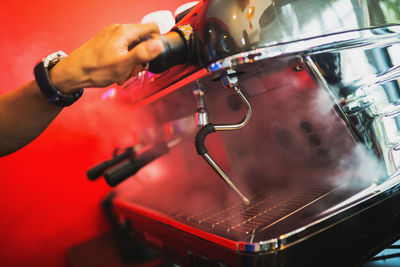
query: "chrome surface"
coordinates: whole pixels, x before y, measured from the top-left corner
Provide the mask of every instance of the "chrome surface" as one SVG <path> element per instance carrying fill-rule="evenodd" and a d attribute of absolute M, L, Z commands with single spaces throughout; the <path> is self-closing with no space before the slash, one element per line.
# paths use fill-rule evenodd
<path fill-rule="evenodd" d="M 328 220 L 341 213 L 343 213 L 343 205 L 345 209 L 350 210 L 363 202 L 368 202 L 372 204 L 381 200 L 396 192 L 400 190 L 400 177 L 396 175 L 395 179 L 387 181 L 378 186 L 372 185 L 368 188 L 350 200 L 346 203 L 342 203 L 338 206 L 333 207 L 325 212 L 323 216 L 317 220 L 297 230 L 282 235 L 278 238 L 255 243 L 242 243 L 239 247 L 238 251 L 247 252 L 254 252 L 254 253 L 266 251 L 270 251 L 279 249 L 283 249 L 303 239 L 308 238 L 316 234 L 314 229 L 315 227 L 320 230 L 325 228 L 325 229 L 330 227 Z M 351 217 L 351 211 L 346 215 Z"/>
<path fill-rule="evenodd" d="M 344 49 L 340 48 L 333 51 L 306 56 L 305 61 L 319 82 L 331 95 L 334 101 L 340 108 L 343 118 L 356 135 L 366 146 L 375 153 L 379 160 L 385 163 L 385 178 L 394 175 L 400 171 L 400 159 L 398 149 L 400 142 L 400 59 L 400 38 L 389 44 L 382 45 L 378 43 L 374 46 L 357 47 Z M 383 177 L 378 182 L 386 181 Z"/>
<path fill-rule="evenodd" d="M 367 184 L 343 201 L 327 206 L 325 211 L 316 216 L 314 221 L 278 237 L 258 242 L 238 242 L 238 251 L 249 252 L 261 252 L 279 250 L 308 238 L 355 214 L 361 203 L 366 208 L 400 191 L 400 11 L 400 0 L 373 1 L 359 0 L 314 1 L 304 0 L 291 1 L 231 0 L 208 0 L 191 21 L 193 28 L 193 41 L 199 52 L 198 66 L 207 67 L 210 74 L 199 79 L 201 83 L 212 84 L 214 79 L 226 76 L 226 69 L 233 69 L 238 73 L 242 73 L 248 80 L 261 74 L 266 75 L 275 68 L 280 70 L 282 66 L 276 65 L 295 60 L 303 62 L 309 75 L 318 86 L 317 90 L 328 94 L 330 103 L 315 98 L 315 108 L 314 117 L 324 121 L 324 112 L 335 110 L 361 149 L 375 156 L 370 160 L 371 164 L 366 172 L 373 168 L 374 179 L 363 181 Z M 234 89 L 246 107 L 247 111 L 245 118 L 239 123 L 232 125 L 214 125 L 217 131 L 235 130 L 245 126 L 252 115 L 252 107 L 234 81 L 228 80 L 228 85 Z M 280 87 L 270 88 L 246 88 L 245 92 L 255 99 L 278 88 L 284 88 L 281 92 L 286 93 L 294 88 L 284 85 Z M 204 158 L 229 185 L 230 179 L 207 153 Z M 239 195 L 243 196 L 233 183 L 232 189 Z M 193 89 L 193 84 L 182 84 L 182 91 L 186 86 Z M 329 105 L 328 109 L 320 109 L 321 105 Z M 347 155 L 346 160 L 351 161 L 352 155 Z M 302 97 L 301 91 L 295 96 Z M 288 112 L 282 108 L 281 113 Z"/>
<path fill-rule="evenodd" d="M 215 124 L 214 127 L 216 131 L 227 131 L 236 130 L 240 129 L 244 127 L 249 123 L 252 116 L 252 108 L 249 102 L 238 87 L 234 87 L 233 89 L 240 99 L 244 105 L 246 109 L 245 110 L 245 116 L 241 122 L 234 124 Z"/>
<path fill-rule="evenodd" d="M 385 29 L 381 29 L 382 33 L 386 32 L 387 36 L 383 35 L 375 41 L 361 42 L 357 45 L 353 45 L 354 41 L 333 43 L 326 47 L 315 47 L 311 50 L 305 51 L 297 55 L 304 62 L 322 90 L 327 91 L 331 98 L 333 106 L 337 107 L 338 113 L 352 132 L 354 136 L 363 146 L 367 151 L 372 151 L 376 158 L 376 163 L 374 167 L 379 175 L 371 182 L 369 187 L 346 200 L 326 210 L 319 219 L 312 223 L 282 236 L 277 239 L 269 240 L 256 245 L 247 244 L 242 246 L 243 251 L 258 252 L 275 246 L 281 249 L 300 240 L 313 235 L 313 230 L 316 226 L 320 229 L 325 227 L 327 221 L 336 215 L 348 212 L 358 204 L 368 202 L 372 203 L 389 196 L 394 192 L 398 192 L 400 184 L 400 155 L 399 151 L 400 139 L 400 37 Z M 253 50 L 253 54 L 258 52 Z"/>
<path fill-rule="evenodd" d="M 238 65 L 268 58 L 297 53 L 310 52 L 323 49 L 336 49 L 339 43 L 346 46 L 355 46 L 373 44 L 377 42 L 391 42 L 398 37 L 400 30 L 400 0 L 369 1 L 365 0 L 335 0 L 331 1 L 319 0 L 298 0 L 294 1 L 282 0 L 206 0 L 198 5 L 199 7 L 181 24 L 175 26 L 182 27 L 189 41 L 189 60 L 184 69 L 192 69 L 187 73 L 178 68 L 175 74 L 171 76 L 166 75 L 150 79 L 145 83 L 137 84 L 138 90 L 149 90 L 151 93 L 156 85 L 158 91 L 166 89 L 172 84 L 182 80 L 195 71 L 205 68 L 210 72 L 233 67 Z"/>
<path fill-rule="evenodd" d="M 314 40 L 300 41 L 293 44 L 276 46 L 272 48 L 258 49 L 235 55 L 214 63 L 210 66 L 210 71 L 217 72 L 222 69 L 233 67 L 244 72 L 248 67 L 257 63 L 276 58 L 302 58 L 312 74 L 324 90 L 328 91 L 334 103 L 340 107 L 339 112 L 343 119 L 354 132 L 356 138 L 365 143 L 368 148 L 374 151 L 385 164 L 386 178 L 400 172 L 400 59 L 400 26 L 387 28 L 363 30 L 358 32 L 350 32 L 336 35 L 317 38 L 320 42 Z M 290 46 L 295 49 L 287 50 Z M 304 46 L 305 41 L 308 45 Z"/>
<path fill-rule="evenodd" d="M 288 43 L 341 33 L 400 24 L 399 0 L 370 1 L 362 0 L 339 0 L 327 1 L 321 0 L 317 1 L 301 0 L 249 0 L 245 1 L 219 0 L 207 0 L 204 4 L 196 19 L 194 28 L 199 38 L 198 42 L 203 52 L 201 59 L 202 65 L 204 66 L 237 53 L 244 52 L 258 48 L 267 47 L 278 44 Z"/>
<path fill-rule="evenodd" d="M 209 118 L 208 113 L 206 109 L 199 109 L 196 113 L 195 115 L 196 123 L 197 126 L 204 126 L 208 124 L 209 122 Z"/>
<path fill-rule="evenodd" d="M 321 91 L 327 93 L 331 103 L 316 99 L 316 111 L 320 105 L 331 105 L 360 146 L 361 149 L 367 151 L 376 157 L 371 159 L 369 168 L 374 170 L 375 179 L 367 181 L 365 189 L 330 207 L 316 217 L 315 221 L 293 231 L 283 234 L 276 238 L 259 242 L 240 242 L 238 251 L 255 252 L 281 250 L 300 241 L 311 237 L 318 232 L 328 228 L 343 216 L 351 216 L 357 211 L 358 205 L 373 205 L 399 191 L 400 185 L 400 43 L 400 26 L 380 28 L 349 32 L 286 44 L 257 49 L 223 59 L 210 66 L 209 71 L 223 77 L 225 68 L 234 68 L 238 73 L 242 72 L 247 77 L 256 76 L 266 68 L 274 68 L 274 64 L 281 64 L 296 59 L 302 61 Z M 314 115 L 323 119 L 325 111 L 321 110 Z M 261 93 L 253 93 L 249 88 L 245 87 L 247 93 L 256 96 Z M 261 92 L 260 88 L 254 92 Z"/>
<path fill-rule="evenodd" d="M 196 100 L 197 109 L 195 115 L 196 126 L 204 126 L 208 124 L 209 122 L 209 115 L 205 105 L 205 95 L 206 89 L 199 84 L 196 84 L 196 85 L 193 90 L 193 94 Z"/>
<path fill-rule="evenodd" d="M 228 69 L 223 75 L 221 75 L 220 79 L 222 83 L 225 88 L 230 89 L 234 88 L 238 85 L 239 79 L 238 81 L 237 73 L 236 71 L 232 69 Z"/>
<path fill-rule="evenodd" d="M 347 48 L 363 46 L 370 46 L 385 45 L 396 42 L 400 37 L 400 26 L 396 25 L 379 29 L 367 29 L 356 31 L 352 31 L 329 35 L 317 36 L 313 38 L 302 40 L 295 42 L 276 45 L 272 45 L 265 47 L 242 52 L 228 56 L 222 59 L 214 61 L 208 65 L 208 70 L 211 72 L 234 67 L 242 64 L 251 63 L 262 60 L 283 56 L 301 54 L 309 54 L 319 53 L 322 51 L 328 51 L 340 48 Z"/>
<path fill-rule="evenodd" d="M 239 84 L 244 81 L 243 77 L 250 79 L 266 72 L 270 69 L 272 74 L 275 66 L 278 70 L 287 62 L 291 62 L 295 59 L 304 63 L 307 71 L 318 85 L 318 90 L 329 94 L 330 103 L 316 99 L 315 103 L 316 107 L 315 117 L 324 120 L 324 111 L 319 109 L 320 105 L 330 105 L 336 112 L 363 149 L 374 154 L 376 164 L 371 167 L 377 171 L 376 177 L 367 184 L 364 189 L 350 196 L 342 202 L 327 207 L 324 213 L 319 214 L 313 222 L 286 233 L 276 238 L 255 242 L 238 242 L 238 251 L 249 252 L 260 252 L 282 250 L 289 246 L 308 238 L 357 212 L 358 205 L 362 204 L 371 206 L 394 193 L 399 191 L 400 185 L 400 125 L 400 26 L 370 29 L 320 37 L 311 40 L 303 40 L 295 43 L 278 45 L 267 48 L 261 48 L 231 56 L 219 61 L 215 62 L 216 67 L 210 66 L 211 75 L 201 78 L 200 83 L 207 85 L 209 92 L 215 88 L 208 88 L 214 78 L 223 76 L 226 68 L 232 67 L 239 73 L 243 73 L 239 78 Z M 249 95 L 252 102 L 270 89 L 244 87 L 243 91 Z M 245 97 L 242 102 L 247 106 Z M 225 126 L 219 130 L 229 129 Z"/>

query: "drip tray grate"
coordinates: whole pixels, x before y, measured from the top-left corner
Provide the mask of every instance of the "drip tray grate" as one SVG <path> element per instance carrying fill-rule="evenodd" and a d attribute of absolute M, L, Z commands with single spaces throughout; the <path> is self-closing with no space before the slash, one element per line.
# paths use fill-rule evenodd
<path fill-rule="evenodd" d="M 250 206 L 243 205 L 237 198 L 232 198 L 212 207 L 198 212 L 194 215 L 188 215 L 184 212 L 180 211 L 167 211 L 163 210 L 163 212 L 172 218 L 180 222 L 205 231 L 229 238 L 246 240 L 252 235 L 258 232 L 263 231 L 294 214 L 300 211 L 324 197 L 335 191 L 338 188 L 331 185 L 319 185 L 308 188 L 300 193 L 286 190 L 283 190 L 267 194 L 256 194 L 250 198 Z"/>

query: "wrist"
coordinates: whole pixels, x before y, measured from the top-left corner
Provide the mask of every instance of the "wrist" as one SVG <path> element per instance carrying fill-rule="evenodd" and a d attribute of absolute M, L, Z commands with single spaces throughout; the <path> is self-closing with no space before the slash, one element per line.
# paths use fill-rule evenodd
<path fill-rule="evenodd" d="M 88 86 L 86 75 L 77 67 L 72 66 L 69 62 L 68 57 L 67 57 L 50 69 L 49 74 L 49 78 L 52 83 L 61 93 L 68 94 L 74 93 L 79 91 L 83 88 Z"/>
<path fill-rule="evenodd" d="M 61 107 L 65 107 L 70 105 L 77 101 L 81 96 L 84 90 L 83 88 L 75 91 L 75 84 L 71 83 L 73 81 L 72 76 L 63 74 L 60 68 L 53 68 L 56 66 L 68 56 L 63 52 L 59 51 L 45 57 L 35 66 L 34 71 L 35 79 L 38 86 L 43 95 L 47 98 L 49 102 Z M 54 69 L 53 74 L 50 73 L 52 69 Z"/>

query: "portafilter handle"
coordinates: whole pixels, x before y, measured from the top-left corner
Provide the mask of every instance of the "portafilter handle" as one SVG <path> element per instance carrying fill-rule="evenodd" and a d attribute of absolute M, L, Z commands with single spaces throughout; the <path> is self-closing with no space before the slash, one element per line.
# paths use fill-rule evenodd
<path fill-rule="evenodd" d="M 117 154 L 117 150 L 115 151 L 112 159 L 108 160 L 105 161 L 91 168 L 87 171 L 87 175 L 88 179 L 93 181 L 97 179 L 102 176 L 105 171 L 109 168 L 119 163 L 128 158 L 130 158 L 134 156 L 135 152 L 133 148 L 134 147 L 127 147 L 124 152 L 120 154 Z"/>
<path fill-rule="evenodd" d="M 162 41 L 164 45 L 164 49 L 162 53 L 153 60 L 149 62 L 149 66 L 148 71 L 155 73 L 161 73 L 174 66 L 175 66 L 187 63 L 188 55 L 188 46 L 184 37 L 178 30 L 176 31 L 172 31 L 164 35 L 157 35 L 154 37 Z"/>
<path fill-rule="evenodd" d="M 169 148 L 167 144 L 162 142 L 155 145 L 151 148 L 140 154 L 134 155 L 130 158 L 126 159 L 119 164 L 115 166 L 110 168 L 104 172 L 104 177 L 106 182 L 109 186 L 114 187 L 133 175 L 146 165 L 169 152 Z"/>
<path fill-rule="evenodd" d="M 187 63 L 188 57 L 188 44 L 184 34 L 177 27 L 170 32 L 164 35 L 158 34 L 153 34 L 146 38 L 141 39 L 139 42 L 134 43 L 129 46 L 129 50 L 136 46 L 139 43 L 151 39 L 156 39 L 161 40 L 164 46 L 163 52 L 154 59 L 150 61 L 148 67 L 148 71 L 152 73 L 161 73 L 174 66 L 183 64 Z"/>

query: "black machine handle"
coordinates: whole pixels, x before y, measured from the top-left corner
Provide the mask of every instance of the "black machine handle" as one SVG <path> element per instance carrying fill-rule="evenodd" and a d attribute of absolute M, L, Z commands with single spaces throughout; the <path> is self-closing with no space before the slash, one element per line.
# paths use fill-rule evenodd
<path fill-rule="evenodd" d="M 168 153 L 169 149 L 166 143 L 162 143 L 154 145 L 154 147 L 146 151 L 139 155 L 126 159 L 119 164 L 114 167 L 108 169 L 104 174 L 105 180 L 109 186 L 114 187 L 128 178 L 133 175 L 143 167 L 149 163 L 163 155 Z"/>
<path fill-rule="evenodd" d="M 88 179 L 93 181 L 97 179 L 102 176 L 105 171 L 109 168 L 115 165 L 128 158 L 132 157 L 135 153 L 133 149 L 133 147 L 127 147 L 124 152 L 118 155 L 117 155 L 115 150 L 114 155 L 112 159 L 105 161 L 93 167 L 87 171 L 87 175 Z"/>
<path fill-rule="evenodd" d="M 187 62 L 188 55 L 187 48 L 187 44 L 182 33 L 177 30 L 169 32 L 165 35 L 155 35 L 154 39 L 156 38 L 162 41 L 164 45 L 164 49 L 162 53 L 153 60 L 149 62 L 149 66 L 148 70 L 153 73 L 161 73 L 170 68 L 174 66 L 183 64 Z"/>
<path fill-rule="evenodd" d="M 188 45 L 184 35 L 179 29 L 175 29 L 170 32 L 164 35 L 158 34 L 153 34 L 146 38 L 144 38 L 132 44 L 128 47 L 129 51 L 131 49 L 141 42 L 151 39 L 156 39 L 161 40 L 164 46 L 163 52 L 153 60 L 149 62 L 149 66 L 148 71 L 155 73 L 161 73 L 174 66 L 186 63 L 188 59 Z"/>

